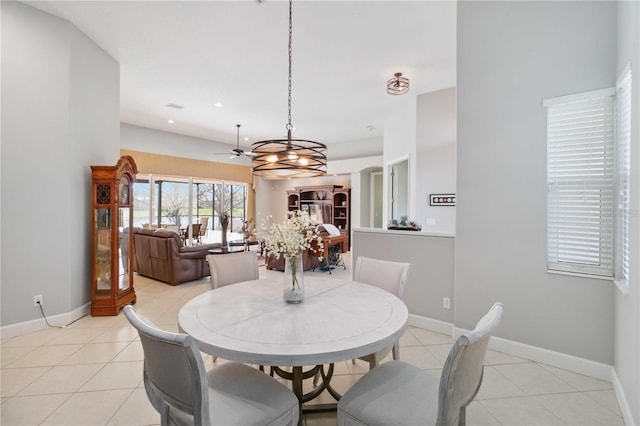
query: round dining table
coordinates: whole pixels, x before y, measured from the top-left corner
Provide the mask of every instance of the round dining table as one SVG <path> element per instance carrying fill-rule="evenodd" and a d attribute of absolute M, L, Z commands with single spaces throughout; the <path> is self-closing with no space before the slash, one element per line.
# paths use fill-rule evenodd
<path fill-rule="evenodd" d="M 392 345 L 398 340 L 407 327 L 408 311 L 404 302 L 389 292 L 367 284 L 340 279 L 304 276 L 305 296 L 301 304 L 288 304 L 282 299 L 283 279 L 264 279 L 242 282 L 208 291 L 187 302 L 180 310 L 178 320 L 180 330 L 194 338 L 202 352 L 225 359 L 243 363 L 271 366 L 291 366 L 293 371 L 290 378 L 293 382 L 292 387 L 301 404 L 307 400 L 302 392 L 302 379 L 313 376 L 315 372 L 303 372 L 303 366 L 320 366 L 367 355 Z M 324 383 L 328 385 L 327 377 L 322 371 Z"/>

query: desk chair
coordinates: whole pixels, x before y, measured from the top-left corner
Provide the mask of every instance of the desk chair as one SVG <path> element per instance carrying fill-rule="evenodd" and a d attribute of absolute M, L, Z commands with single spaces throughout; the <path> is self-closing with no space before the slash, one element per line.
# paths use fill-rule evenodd
<path fill-rule="evenodd" d="M 387 291 L 397 296 L 404 302 L 404 294 L 408 272 L 410 267 L 409 263 L 396 262 L 381 260 L 361 256 L 357 258 L 353 280 L 372 285 Z M 399 341 L 396 341 L 393 345 L 382 349 L 374 353 L 357 358 L 369 363 L 370 370 L 376 367 L 391 351 L 394 360 L 399 359 Z M 314 376 L 313 384 L 316 385 L 319 378 L 319 373 Z M 355 358 L 351 362 L 355 364 Z"/>
<path fill-rule="evenodd" d="M 194 340 L 189 335 L 164 331 L 157 328 L 150 322 L 137 314 L 133 306 L 129 305 L 123 309 L 128 320 L 138 331 L 144 351 L 144 361 L 143 376 L 146 393 L 153 406 L 161 415 L 161 425 L 296 425 L 299 417 L 299 409 L 297 397 L 283 385 L 267 375 L 246 365 L 235 363 L 226 363 L 206 373 L 199 350 Z"/>
<path fill-rule="evenodd" d="M 259 268 L 256 252 L 248 251 L 245 252 L 215 255 L 207 255 L 206 258 L 210 268 L 211 276 L 210 281 L 212 289 L 239 282 L 259 279 Z"/>
<path fill-rule="evenodd" d="M 338 426 L 354 425 L 415 425 L 464 426 L 466 421 L 466 407 L 475 397 L 482 383 L 484 358 L 490 338 L 500 323 L 503 311 L 503 305 L 497 302 L 478 323 L 473 331 L 462 334 L 454 344 L 449 353 L 439 380 L 433 374 L 401 361 L 393 361 L 385 363 L 368 372 L 361 378 L 346 392 L 338 403 L 337 420 Z"/>
<path fill-rule="evenodd" d="M 200 233 L 201 224 L 197 223 L 191 225 L 192 233 L 192 238 L 194 242 L 199 243 L 201 244 L 202 242 L 201 238 Z M 183 243 L 186 244 L 186 243 L 189 238 L 189 228 L 188 226 L 180 230 L 180 234 L 183 240 Z"/>
<path fill-rule="evenodd" d="M 200 218 L 200 226 L 201 224 L 199 231 L 199 241 L 200 241 L 202 237 L 206 237 L 208 230 L 208 224 L 209 218 L 208 216 L 204 216 Z"/>
<path fill-rule="evenodd" d="M 173 225 L 166 225 L 164 229 L 168 231 L 172 231 L 178 233 L 180 232 L 180 227 L 179 225 L 175 225 L 171 224 Z"/>
<path fill-rule="evenodd" d="M 247 252 L 213 255 L 207 255 L 206 258 L 209 264 L 210 274 L 210 284 L 212 289 L 244 281 L 256 280 L 259 279 L 259 267 L 256 252 L 247 251 Z M 217 357 L 213 357 L 213 361 L 216 361 Z"/>
<path fill-rule="evenodd" d="M 404 295 L 408 273 L 410 268 L 410 263 L 405 263 L 388 261 L 359 256 L 354 271 L 354 281 L 361 282 L 375 286 L 385 290 L 395 295 L 404 301 Z M 370 369 L 374 368 L 379 362 L 391 352 L 394 360 L 399 360 L 399 343 L 397 340 L 392 347 L 385 348 L 375 353 L 359 358 L 360 359 L 369 362 Z"/>

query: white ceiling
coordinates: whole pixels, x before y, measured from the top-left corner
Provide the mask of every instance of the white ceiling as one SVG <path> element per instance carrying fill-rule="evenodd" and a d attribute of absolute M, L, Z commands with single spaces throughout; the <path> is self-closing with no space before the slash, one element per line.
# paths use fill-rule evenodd
<path fill-rule="evenodd" d="M 68 20 L 118 61 L 121 66 L 121 122 L 233 144 L 236 140 L 236 123 L 242 124 L 241 145 L 246 148 L 258 140 L 284 137 L 287 120 L 287 72 L 288 2 L 277 0 L 243 1 L 24 1 L 32 6 Z M 455 43 L 456 3 L 452 1 L 298 1 L 293 2 L 293 68 L 292 121 L 296 129 L 294 137 L 327 143 L 330 158 L 381 154 L 384 120 L 397 103 L 409 96 L 455 86 Z M 410 94 L 401 96 L 386 94 L 386 81 L 400 71 L 411 80 Z M 167 102 L 182 105 L 182 110 L 167 108 Z M 220 101 L 224 107 L 213 106 Z"/>

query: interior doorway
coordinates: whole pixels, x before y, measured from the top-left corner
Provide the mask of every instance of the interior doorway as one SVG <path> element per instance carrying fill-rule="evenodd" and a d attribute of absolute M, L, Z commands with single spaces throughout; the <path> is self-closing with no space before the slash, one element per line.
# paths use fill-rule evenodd
<path fill-rule="evenodd" d="M 370 175 L 370 195 L 371 193 L 370 202 L 370 223 L 373 228 L 383 228 L 383 173 L 381 172 L 372 172 Z"/>

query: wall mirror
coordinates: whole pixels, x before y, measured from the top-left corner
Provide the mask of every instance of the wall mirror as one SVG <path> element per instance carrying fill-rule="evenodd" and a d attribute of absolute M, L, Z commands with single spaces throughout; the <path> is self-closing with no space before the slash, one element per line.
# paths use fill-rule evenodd
<path fill-rule="evenodd" d="M 389 193 L 389 218 L 399 220 L 408 218 L 409 206 L 409 160 L 408 156 L 387 164 L 387 173 Z"/>

